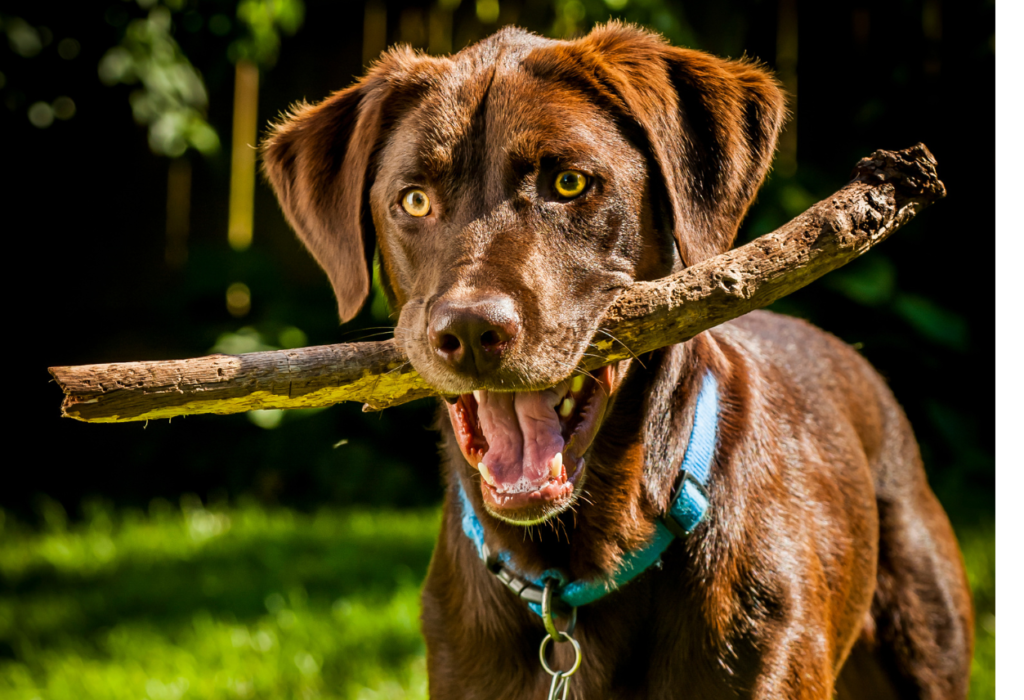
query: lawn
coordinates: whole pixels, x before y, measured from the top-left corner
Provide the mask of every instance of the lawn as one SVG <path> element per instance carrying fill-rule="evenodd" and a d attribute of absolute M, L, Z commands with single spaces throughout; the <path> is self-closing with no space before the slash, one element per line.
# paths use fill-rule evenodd
<path fill-rule="evenodd" d="M 418 631 L 418 585 L 424 576 L 439 523 L 438 512 L 327 510 L 307 515 L 284 509 L 265 510 L 253 504 L 209 509 L 186 499 L 180 508 L 155 500 L 147 512 L 89 507 L 84 521 L 69 526 L 60 507 L 51 502 L 45 509 L 47 526 L 34 530 L 0 512 L 0 699 L 43 700 L 223 698 L 426 698 L 424 647 Z M 978 607 L 978 641 L 971 698 L 994 698 L 994 525 L 960 532 Z"/>

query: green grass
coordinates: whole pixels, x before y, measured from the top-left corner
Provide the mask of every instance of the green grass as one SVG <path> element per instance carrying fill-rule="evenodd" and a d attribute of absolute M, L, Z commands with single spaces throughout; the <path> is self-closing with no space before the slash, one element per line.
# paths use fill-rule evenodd
<path fill-rule="evenodd" d="M 976 527 L 962 530 L 957 533 L 967 567 L 970 584 L 974 595 L 976 618 L 975 652 L 972 667 L 970 700 L 993 700 L 995 696 L 995 549 L 996 534 L 994 522 L 988 522 Z"/>
<path fill-rule="evenodd" d="M 323 512 L 309 516 L 282 510 L 267 512 L 252 506 L 220 511 L 191 507 L 183 512 L 157 506 L 146 516 L 128 512 L 115 518 L 100 509 L 86 525 L 38 533 L 7 523 L 0 543 L 0 697 L 84 700 L 91 698 L 169 700 L 180 698 L 395 698 L 426 697 L 424 650 L 418 623 L 418 585 L 425 574 L 438 526 L 437 512 Z"/>
<path fill-rule="evenodd" d="M 418 586 L 425 573 L 439 523 L 438 512 L 326 511 L 309 516 L 282 509 L 266 511 L 253 505 L 207 510 L 195 502 L 180 510 L 156 501 L 148 513 L 91 508 L 86 522 L 67 527 L 58 506 L 46 510 L 48 527 L 35 531 L 0 514 L 0 698 L 58 700 L 118 699 L 147 700 L 266 698 L 426 698 L 424 647 L 418 631 Z M 978 639 L 972 699 L 994 698 L 994 525 L 960 533 L 978 607 Z"/>

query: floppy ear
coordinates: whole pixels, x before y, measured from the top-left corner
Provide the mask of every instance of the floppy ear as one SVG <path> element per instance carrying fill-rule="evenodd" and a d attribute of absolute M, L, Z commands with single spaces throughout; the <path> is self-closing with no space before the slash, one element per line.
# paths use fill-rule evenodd
<path fill-rule="evenodd" d="M 602 76 L 643 130 L 664 185 L 673 233 L 684 263 L 689 266 L 730 249 L 740 224 L 768 171 L 785 116 L 784 96 L 773 76 L 754 62 L 724 60 L 699 51 L 668 46 L 661 37 L 621 23 L 608 23 L 580 40 L 593 62 L 593 69 Z"/>
<path fill-rule="evenodd" d="M 300 105 L 281 123 L 274 127 L 262 146 L 264 170 L 275 191 L 287 219 L 302 241 L 328 275 L 336 295 L 341 321 L 348 321 L 358 313 L 370 291 L 370 265 L 375 241 L 371 222 L 365 221 L 364 196 L 372 148 L 377 139 L 380 104 L 368 80 L 333 95 L 318 105 Z"/>
<path fill-rule="evenodd" d="M 386 131 L 403 107 L 408 107 L 410 91 L 423 83 L 415 78 L 418 70 L 432 60 L 401 46 L 385 54 L 361 81 L 315 105 L 300 104 L 281 122 L 274 126 L 262 145 L 263 168 L 293 229 L 328 275 L 336 295 L 342 323 L 356 316 L 370 292 L 372 259 L 376 237 L 366 195 L 372 184 L 375 154 Z"/>

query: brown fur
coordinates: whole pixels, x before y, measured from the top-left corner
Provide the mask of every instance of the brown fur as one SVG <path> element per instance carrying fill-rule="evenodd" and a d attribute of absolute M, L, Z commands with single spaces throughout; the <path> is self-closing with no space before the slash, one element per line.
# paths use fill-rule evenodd
<path fill-rule="evenodd" d="M 446 416 L 441 419 L 448 488 L 443 526 L 423 594 L 423 629 L 433 698 L 545 698 L 549 679 L 537 665 L 541 621 L 486 571 L 460 527 L 456 480 L 463 479 L 492 546 L 507 549 L 530 574 L 557 566 L 573 578 L 609 575 L 627 552 L 643 545 L 666 506 L 690 429 L 698 379 L 710 369 L 720 382 L 721 414 L 708 517 L 689 538 L 674 542 L 657 568 L 578 612 L 583 665 L 571 688 L 575 698 L 742 698 L 965 697 L 972 649 L 973 609 L 952 528 L 927 484 L 910 425 L 882 380 L 855 351 L 804 322 L 756 312 L 683 343 L 622 364 L 603 427 L 589 450 L 582 496 L 574 509 L 529 530 L 488 517 Z M 290 222 L 332 279 L 343 320 L 355 315 L 369 291 L 371 255 L 379 248 L 383 282 L 399 318 L 395 335 L 422 376 L 446 393 L 548 387 L 569 375 L 600 330 L 597 324 L 619 291 L 635 280 L 656 278 L 727 250 L 769 166 L 784 114 L 783 98 L 773 79 L 759 66 L 667 46 L 658 36 L 613 22 L 576 41 L 553 41 L 508 29 L 449 58 L 430 58 L 400 48 L 387 53 L 360 82 L 314 106 L 302 106 L 275 128 L 263 146 L 266 170 Z M 492 370 L 476 378 L 442 361 L 426 338 L 433 308 L 495 294 L 514 301 L 522 325 Z M 593 187 L 576 201 L 558 201 L 549 190 L 554 173 L 569 167 L 593 174 Z M 420 220 L 401 215 L 399 194 L 412 185 L 429 193 L 433 211 Z M 566 649 L 557 648 L 554 663 L 568 663 Z"/>

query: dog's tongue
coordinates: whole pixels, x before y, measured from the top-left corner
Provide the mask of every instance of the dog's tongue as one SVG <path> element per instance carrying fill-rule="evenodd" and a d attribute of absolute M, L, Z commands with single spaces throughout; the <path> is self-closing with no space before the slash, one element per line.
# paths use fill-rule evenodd
<path fill-rule="evenodd" d="M 483 459 L 497 489 L 502 492 L 516 492 L 533 491 L 547 483 L 550 476 L 552 460 L 561 453 L 564 443 L 556 407 L 561 398 L 556 388 L 538 392 L 476 392 L 479 424 L 489 447 Z"/>

